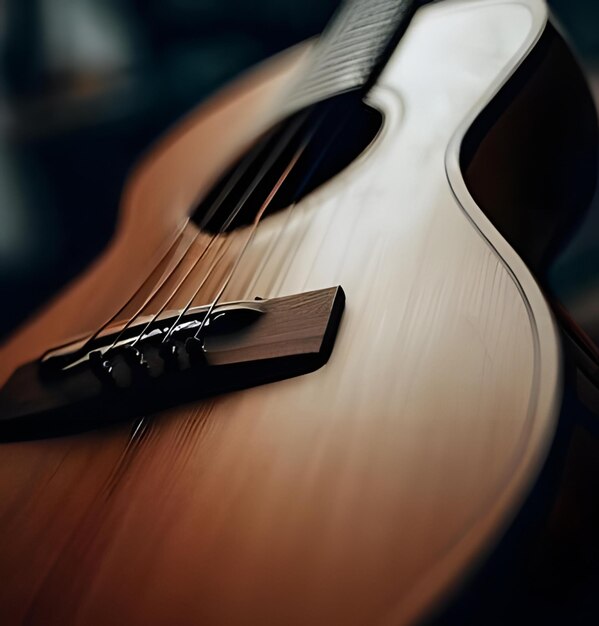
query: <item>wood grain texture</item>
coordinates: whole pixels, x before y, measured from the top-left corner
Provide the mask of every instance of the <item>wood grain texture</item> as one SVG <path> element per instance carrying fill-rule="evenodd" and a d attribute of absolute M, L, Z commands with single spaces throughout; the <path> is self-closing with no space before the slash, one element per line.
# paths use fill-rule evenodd
<path fill-rule="evenodd" d="M 371 148 L 342 174 L 292 208 L 264 220 L 223 298 L 230 300 L 288 294 L 340 284 L 347 294 L 346 309 L 332 357 L 325 367 L 310 375 L 181 407 L 130 425 L 77 437 L 2 446 L 0 457 L 0 619 L 5 624 L 406 624 L 424 616 L 474 568 L 507 526 L 537 474 L 552 435 L 559 398 L 559 350 L 551 316 L 531 275 L 470 199 L 456 164 L 462 126 L 483 106 L 535 42 L 545 25 L 546 9 L 539 0 L 444 2 L 421 10 L 369 98 L 385 115 L 385 127 Z M 282 58 L 193 114 L 140 165 L 125 195 L 122 227 L 112 248 L 99 263 L 2 349 L 0 364 L 3 379 L 18 364 L 107 318 L 152 270 L 149 248 L 157 249 L 182 229 L 194 233 L 185 215 L 221 169 L 278 114 L 274 95 L 293 75 L 293 58 Z M 210 301 L 246 235 L 236 230 L 221 241 L 222 263 L 195 303 Z M 188 293 L 207 270 L 208 262 L 193 273 Z"/>

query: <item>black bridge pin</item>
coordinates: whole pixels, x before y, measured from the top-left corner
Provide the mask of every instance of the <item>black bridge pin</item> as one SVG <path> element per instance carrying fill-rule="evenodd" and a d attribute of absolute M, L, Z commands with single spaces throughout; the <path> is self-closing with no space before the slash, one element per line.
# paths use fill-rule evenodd
<path fill-rule="evenodd" d="M 148 371 L 148 364 L 142 352 L 134 346 L 127 346 L 121 350 L 121 353 L 125 362 L 134 372 L 145 373 Z"/>
<path fill-rule="evenodd" d="M 174 343 L 169 342 L 161 344 L 159 351 L 159 357 L 163 360 L 166 370 L 173 370 L 177 368 L 179 364 L 179 346 Z"/>
<path fill-rule="evenodd" d="M 193 365 L 206 365 L 207 363 L 206 352 L 202 340 L 197 337 L 189 337 L 185 343 L 185 348 L 188 354 L 189 354 L 190 360 Z"/>
<path fill-rule="evenodd" d="M 103 383 L 107 383 L 111 385 L 116 385 L 116 380 L 114 374 L 114 368 L 112 363 L 109 359 L 105 358 L 101 351 L 97 350 L 90 353 L 88 358 L 92 370 L 99 380 Z"/>

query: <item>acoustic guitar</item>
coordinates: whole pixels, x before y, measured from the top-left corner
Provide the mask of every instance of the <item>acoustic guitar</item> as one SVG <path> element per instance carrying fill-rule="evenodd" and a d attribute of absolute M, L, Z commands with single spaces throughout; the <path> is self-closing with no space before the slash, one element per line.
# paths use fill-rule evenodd
<path fill-rule="evenodd" d="M 562 398 L 562 361 L 557 324 L 536 278 L 586 205 L 593 189 L 596 158 L 596 115 L 583 77 L 541 0 L 449 0 L 430 4 L 413 0 L 357 0 L 345 3 L 323 36 L 266 62 L 188 115 L 138 164 L 125 189 L 116 237 L 95 264 L 12 336 L 0 351 L 0 620 L 1 624 L 258 625 L 409 624 L 438 615 L 492 553 L 525 501 L 545 461 L 556 430 Z"/>

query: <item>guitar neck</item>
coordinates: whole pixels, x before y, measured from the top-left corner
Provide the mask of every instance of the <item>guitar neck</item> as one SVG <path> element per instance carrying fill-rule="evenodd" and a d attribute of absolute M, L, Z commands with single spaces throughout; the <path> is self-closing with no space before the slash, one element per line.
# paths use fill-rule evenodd
<path fill-rule="evenodd" d="M 367 90 L 374 82 L 397 44 L 407 29 L 418 8 L 428 0 L 346 0 L 316 43 L 302 75 L 293 88 L 288 103 L 288 110 L 298 110 L 310 104 L 335 95 L 355 90 Z"/>

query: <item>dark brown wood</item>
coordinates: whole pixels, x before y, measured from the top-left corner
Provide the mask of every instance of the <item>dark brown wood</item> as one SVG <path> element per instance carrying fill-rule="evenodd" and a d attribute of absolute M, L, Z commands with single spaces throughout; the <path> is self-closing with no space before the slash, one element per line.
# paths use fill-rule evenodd
<path fill-rule="evenodd" d="M 345 300 L 342 288 L 337 287 L 260 301 L 261 314 L 250 324 L 233 332 L 207 334 L 200 343 L 202 360 L 198 362 L 183 346 L 184 338 L 178 338 L 179 355 L 175 367 L 169 368 L 159 353 L 160 344 L 148 339 L 137 344 L 145 362 L 145 371 L 138 373 L 126 362 L 119 347 L 109 350 L 102 355 L 116 372 L 114 380 L 103 380 L 85 357 L 73 369 L 61 369 L 45 375 L 43 363 L 39 360 L 21 366 L 0 390 L 0 441 L 59 435 L 105 425 L 111 421 L 139 417 L 198 399 L 288 378 L 311 372 L 325 364 L 331 354 Z M 224 304 L 214 310 L 214 317 L 241 310 L 239 305 Z M 192 338 L 197 327 L 179 333 Z M 110 347 L 114 335 L 108 334 L 102 339 Z M 204 313 L 200 307 L 184 318 Z M 131 330 L 138 333 L 134 325 Z"/>
<path fill-rule="evenodd" d="M 515 74 L 477 119 L 464 138 L 461 159 L 467 185 L 473 197 L 496 227 L 542 281 L 546 268 L 588 208 L 595 189 L 597 173 L 597 113 L 586 81 L 572 54 L 553 26 L 549 25 L 535 48 Z M 547 130 L 561 128 L 557 136 Z"/>

